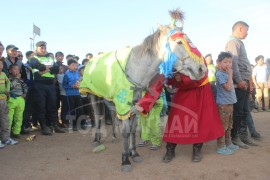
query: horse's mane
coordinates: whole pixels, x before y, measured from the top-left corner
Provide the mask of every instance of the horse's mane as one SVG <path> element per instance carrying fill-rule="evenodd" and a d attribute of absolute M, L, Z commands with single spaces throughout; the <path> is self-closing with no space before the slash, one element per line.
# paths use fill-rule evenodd
<path fill-rule="evenodd" d="M 146 37 L 143 42 L 141 46 L 142 46 L 142 51 L 143 53 L 147 53 L 151 56 L 154 55 L 154 51 L 156 50 L 155 48 L 155 44 L 157 43 L 160 36 L 160 31 L 159 29 L 152 34 Z"/>

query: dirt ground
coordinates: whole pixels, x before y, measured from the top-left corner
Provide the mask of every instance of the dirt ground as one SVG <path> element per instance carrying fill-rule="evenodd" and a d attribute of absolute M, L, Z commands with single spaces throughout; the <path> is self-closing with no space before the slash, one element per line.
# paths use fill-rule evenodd
<path fill-rule="evenodd" d="M 33 132 L 38 136 L 31 142 L 25 140 L 26 136 L 21 139 L 19 144 L 12 146 L 10 145 L 0 150 L 0 180 L 34 180 L 63 179 L 67 180 L 74 179 L 80 180 L 99 179 L 108 179 L 112 180 L 117 179 L 153 179 L 157 180 L 162 179 L 222 179 L 270 179 L 270 173 L 269 169 L 270 159 L 270 113 L 262 112 L 253 114 L 257 130 L 261 133 L 263 137 L 261 141 L 257 141 L 259 147 L 251 147 L 248 149 L 240 149 L 235 154 L 227 156 L 218 155 L 215 151 L 216 145 L 215 141 L 209 142 L 204 145 L 202 152 L 203 158 L 200 163 L 191 163 L 191 157 L 192 149 L 191 145 L 178 145 L 176 149 L 176 156 L 174 160 L 168 164 L 162 163 L 162 158 L 165 152 L 165 143 L 163 143 L 160 149 L 156 151 L 152 151 L 147 147 L 137 149 L 144 161 L 138 164 L 132 162 L 133 170 L 129 173 L 125 173 L 121 172 L 121 159 L 122 145 L 121 136 L 119 133 L 120 142 L 116 144 L 111 143 L 111 126 L 104 127 L 103 142 L 106 147 L 105 151 L 97 153 L 93 153 L 92 141 L 93 139 L 91 128 L 87 133 L 75 132 L 71 132 L 63 134 L 53 134 L 53 136 L 43 136 L 38 132 Z"/>

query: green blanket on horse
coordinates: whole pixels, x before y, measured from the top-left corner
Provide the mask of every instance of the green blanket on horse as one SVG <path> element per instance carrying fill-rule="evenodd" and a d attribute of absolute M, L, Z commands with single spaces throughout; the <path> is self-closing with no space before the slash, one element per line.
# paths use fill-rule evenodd
<path fill-rule="evenodd" d="M 130 111 L 132 104 L 133 94 L 133 90 L 134 85 L 128 81 L 124 72 L 126 66 L 127 60 L 130 54 L 132 47 L 124 47 L 112 52 L 105 53 L 101 55 L 95 57 L 88 62 L 84 71 L 83 79 L 80 85 L 80 90 L 81 94 L 90 93 L 94 94 L 100 97 L 113 101 L 116 107 L 117 115 L 119 119 L 123 120 L 127 119 L 130 115 L 129 111 Z"/>

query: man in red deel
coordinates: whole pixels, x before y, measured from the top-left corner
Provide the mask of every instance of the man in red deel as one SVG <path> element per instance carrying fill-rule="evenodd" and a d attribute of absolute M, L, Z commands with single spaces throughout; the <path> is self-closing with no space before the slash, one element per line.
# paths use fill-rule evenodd
<path fill-rule="evenodd" d="M 175 156 L 175 149 L 177 144 L 193 144 L 193 152 L 192 161 L 197 162 L 201 161 L 201 149 L 204 142 L 214 140 L 224 135 L 224 131 L 218 112 L 212 91 L 208 80 L 207 71 L 204 76 L 204 77 L 199 80 L 192 80 L 190 77 L 178 72 L 175 72 L 172 78 L 167 79 L 167 84 L 174 88 L 174 93 L 166 127 L 163 136 L 163 140 L 167 143 L 166 147 L 167 151 L 163 159 L 164 162 L 170 162 Z M 149 85 L 149 90 L 141 100 L 139 100 L 135 106 L 138 111 L 147 114 L 150 110 L 159 96 L 163 87 L 165 80 L 164 75 L 161 74 L 156 76 Z M 197 49 L 192 49 L 196 56 L 200 57 L 205 65 L 204 59 L 196 47 L 189 47 Z"/>

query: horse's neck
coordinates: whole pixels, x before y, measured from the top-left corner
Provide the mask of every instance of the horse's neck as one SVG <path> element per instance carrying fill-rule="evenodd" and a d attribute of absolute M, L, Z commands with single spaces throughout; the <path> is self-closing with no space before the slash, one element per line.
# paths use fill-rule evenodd
<path fill-rule="evenodd" d="M 159 65 L 162 61 L 163 60 L 159 58 L 157 49 L 155 50 L 156 52 L 149 53 L 147 52 L 143 52 L 143 50 L 141 46 L 135 46 L 132 50 L 126 66 L 126 73 L 129 80 L 133 83 L 135 82 L 138 85 L 143 87 L 147 87 L 152 79 L 159 71 L 158 67 Z"/>

